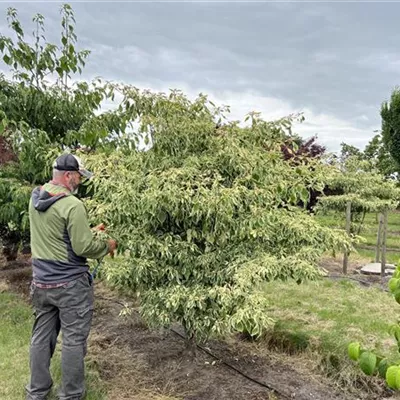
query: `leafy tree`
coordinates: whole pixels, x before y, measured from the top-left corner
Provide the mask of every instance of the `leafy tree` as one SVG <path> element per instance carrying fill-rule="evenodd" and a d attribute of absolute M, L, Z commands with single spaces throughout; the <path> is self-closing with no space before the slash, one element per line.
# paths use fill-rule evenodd
<path fill-rule="evenodd" d="M 395 88 L 391 95 L 390 101 L 384 101 L 381 107 L 382 129 L 382 138 L 388 150 L 396 164 L 398 170 L 400 163 L 400 88 Z"/>
<path fill-rule="evenodd" d="M 398 175 L 398 167 L 395 160 L 393 158 L 388 149 L 388 147 L 383 138 L 382 134 L 376 134 L 367 145 L 364 150 L 364 159 L 371 161 L 372 165 L 383 175 L 387 178 L 392 178 Z"/>
<path fill-rule="evenodd" d="M 16 36 L 16 40 L 4 36 L 0 36 L 0 51 L 3 55 L 2 60 L 12 68 L 14 79 L 10 81 L 0 74 L 0 133 L 3 164 L 8 164 L 0 169 L 0 228 L 3 245 L 9 259 L 15 258 L 19 243 L 27 237 L 29 228 L 25 214 L 29 198 L 28 194 L 34 185 L 46 181 L 51 175 L 51 165 L 55 157 L 65 149 L 72 150 L 85 146 L 90 149 L 101 147 L 110 148 L 118 144 L 106 139 L 112 133 L 119 135 L 122 128 L 119 119 L 107 114 L 99 115 L 101 102 L 107 98 L 112 98 L 114 94 L 114 86 L 97 79 L 91 83 L 77 82 L 71 85 L 70 80 L 73 73 L 81 72 L 89 52 L 76 50 L 75 20 L 71 7 L 64 4 L 61 9 L 61 47 L 47 42 L 44 34 L 44 17 L 38 14 L 33 19 L 35 26 L 32 40 L 27 39 L 15 9 L 9 8 L 7 14 L 8 23 Z M 55 84 L 48 83 L 49 78 L 55 80 Z"/>
<path fill-rule="evenodd" d="M 93 116 L 99 105 L 87 104 L 80 99 L 89 101 L 92 94 L 89 90 L 79 86 L 68 91 L 62 90 L 57 86 L 49 87 L 45 89 L 41 89 L 16 82 L 7 81 L 4 77 L 0 76 L 0 110 L 6 114 L 9 120 L 17 122 L 23 121 L 29 125 L 32 129 L 38 129 L 46 132 L 52 141 L 56 141 L 63 140 L 68 131 L 77 131 L 87 120 Z M 96 103 L 103 99 L 99 97 L 96 101 Z"/>
<path fill-rule="evenodd" d="M 47 133 L 51 141 L 62 141 L 67 145 L 78 145 L 76 132 L 99 112 L 101 101 L 114 95 L 112 85 L 104 84 L 98 79 L 89 84 L 85 82 L 79 82 L 69 85 L 73 73 L 81 73 L 89 54 L 88 50 L 77 50 L 77 37 L 75 33 L 75 18 L 71 7 L 66 3 L 61 9 L 61 42 L 60 46 L 48 42 L 44 35 L 45 25 L 45 18 L 39 14 L 35 15 L 33 19 L 35 26 L 32 40 L 27 40 L 15 8 L 8 8 L 7 15 L 9 25 L 17 37 L 16 42 L 9 37 L 0 36 L 0 50 L 3 54 L 3 62 L 12 68 L 14 80 L 9 82 L 4 76 L 0 75 L 0 108 L 7 116 L 10 121 L 18 122 L 23 121 L 28 124 L 30 128 L 40 130 Z M 80 135 L 79 139 L 84 144 L 88 142 L 93 145 L 93 139 Z M 75 141 L 71 143 L 64 137 L 71 131 Z M 51 80 L 56 81 L 53 85 Z"/>
<path fill-rule="evenodd" d="M 71 73 L 82 72 L 82 68 L 85 64 L 85 60 L 90 52 L 87 50 L 76 51 L 75 46 L 77 41 L 77 37 L 75 33 L 75 20 L 72 8 L 69 4 L 64 4 L 61 9 L 61 23 L 62 27 L 61 38 L 61 47 L 51 43 L 48 43 L 44 35 L 45 29 L 43 15 L 37 14 L 32 18 L 36 28 L 33 30 L 32 46 L 29 40 L 26 40 L 24 30 L 18 18 L 17 10 L 12 7 L 8 8 L 7 13 L 7 19 L 10 27 L 14 32 L 17 38 L 16 42 L 9 37 L 4 36 L 0 36 L 0 50 L 3 54 L 3 61 L 12 68 L 15 79 L 29 86 L 33 86 L 37 89 L 45 88 L 48 84 L 45 79 L 52 76 L 55 73 L 57 77 L 59 86 L 64 88 L 68 88 L 68 80 L 71 76 Z"/>
<path fill-rule="evenodd" d="M 315 141 L 317 140 L 316 136 L 310 138 L 306 140 L 296 135 L 286 137 L 281 145 L 281 149 L 284 160 L 294 165 L 305 163 L 308 163 L 308 159 L 322 159 L 325 155 L 326 148 L 320 145 Z M 317 203 L 318 198 L 322 193 L 312 187 L 308 187 L 309 194 L 307 202 L 301 201 L 297 204 L 300 206 L 305 206 L 309 212 L 312 212 Z M 312 172 L 312 164 L 310 167 Z"/>
<path fill-rule="evenodd" d="M 88 200 L 94 216 L 104 220 L 121 245 L 120 251 L 129 253 L 119 267 L 107 275 L 115 284 L 141 292 L 142 317 L 152 326 L 166 326 L 176 321 L 183 324 L 190 344 L 235 329 L 258 337 L 271 320 L 258 292 L 262 282 L 280 279 L 293 279 L 300 283 L 305 279 L 316 279 L 322 272 L 315 266 L 323 250 L 344 247 L 348 241 L 342 233 L 320 226 L 313 217 L 297 206 L 299 200 L 307 200 L 309 187 L 322 189 L 331 167 L 315 159 L 293 165 L 283 159 L 280 145 L 290 119 L 267 123 L 252 113 L 250 128 L 241 128 L 235 123 L 228 123 L 215 130 L 215 121 L 221 118 L 221 112 L 202 95 L 192 103 L 180 92 L 173 92 L 168 95 L 142 92 L 127 87 L 121 111 L 132 113 L 130 104 L 134 104 L 133 116 L 139 116 L 138 131 L 151 134 L 152 148 L 145 152 L 126 153 L 122 149 L 109 155 L 91 155 L 87 160 L 96 173 L 94 199 Z"/>
<path fill-rule="evenodd" d="M 357 158 L 361 160 L 364 158 L 363 155 L 362 151 L 356 147 L 352 145 L 347 144 L 343 142 L 342 144 L 341 142 L 341 146 L 340 163 L 345 164 L 350 157 L 355 158 Z"/>
<path fill-rule="evenodd" d="M 363 150 L 358 149 L 357 147 L 343 143 L 342 144 L 340 160 L 343 165 L 350 157 L 355 158 L 361 161 L 368 161 L 371 170 L 375 170 L 377 171 L 388 179 L 397 177 L 398 167 L 395 161 L 391 155 L 385 142 L 381 134 L 376 134 L 370 141 Z M 365 167 L 367 164 L 364 165 L 364 169 Z"/>
<path fill-rule="evenodd" d="M 18 181 L 14 178 L 5 178 L 1 171 L 0 180 L 0 235 L 3 247 L 3 254 L 8 262 L 16 259 L 19 247 L 21 243 L 27 244 L 29 240 L 29 224 L 27 210 L 27 206 L 31 192 L 31 187 Z"/>
<path fill-rule="evenodd" d="M 60 146 L 51 142 L 45 132 L 31 129 L 24 121 L 18 124 L 8 121 L 5 115 L 0 113 L 0 125 L 3 130 L 1 138 L 4 146 L 5 155 L 2 157 L 4 161 L 0 167 L 0 233 L 3 246 L 3 252 L 9 262 L 17 258 L 17 252 L 21 242 L 27 243 L 29 238 L 29 223 L 27 215 L 28 203 L 33 185 L 47 180 L 51 173 L 52 162 L 61 150 Z"/>

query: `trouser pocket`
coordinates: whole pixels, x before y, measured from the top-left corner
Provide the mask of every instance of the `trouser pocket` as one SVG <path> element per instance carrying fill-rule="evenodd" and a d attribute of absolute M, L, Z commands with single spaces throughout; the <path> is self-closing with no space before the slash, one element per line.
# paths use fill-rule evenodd
<path fill-rule="evenodd" d="M 93 305 L 89 305 L 82 307 L 78 308 L 64 309 L 60 310 L 60 315 L 61 325 L 63 336 L 63 345 L 69 345 L 73 346 L 82 344 L 86 344 L 86 341 L 90 331 L 93 313 Z"/>

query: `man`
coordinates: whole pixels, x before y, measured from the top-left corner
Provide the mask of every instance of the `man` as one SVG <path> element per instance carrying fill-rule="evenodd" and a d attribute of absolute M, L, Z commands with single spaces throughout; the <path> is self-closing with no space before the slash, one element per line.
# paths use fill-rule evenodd
<path fill-rule="evenodd" d="M 85 392 L 84 377 L 84 358 L 86 354 L 86 344 L 91 325 L 93 309 L 93 291 L 92 280 L 86 258 L 98 259 L 109 253 L 113 255 L 117 245 L 115 240 L 101 241 L 94 237 L 89 225 L 86 211 L 82 202 L 74 196 L 83 176 L 89 178 L 92 174 L 84 169 L 79 158 L 71 154 L 64 154 L 55 161 L 52 181 L 33 190 L 29 207 L 33 276 L 31 291 L 35 317 L 31 340 L 30 357 L 31 380 L 27 388 L 27 400 L 44 400 L 51 389 L 53 383 L 49 370 L 50 361 L 54 352 L 60 328 L 62 333 L 62 382 L 59 394 L 60 400 L 77 400 L 83 398 Z"/>

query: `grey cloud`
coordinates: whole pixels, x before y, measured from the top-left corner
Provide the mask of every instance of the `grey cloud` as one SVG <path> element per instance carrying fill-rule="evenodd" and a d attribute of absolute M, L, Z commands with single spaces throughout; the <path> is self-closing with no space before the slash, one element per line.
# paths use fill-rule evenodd
<path fill-rule="evenodd" d="M 389 97 L 392 89 L 399 81 L 400 54 L 398 47 L 400 36 L 397 19 L 400 4 L 356 3 L 186 3 L 72 3 L 76 16 L 81 46 L 93 50 L 85 73 L 85 77 L 101 76 L 130 83 L 143 82 L 164 87 L 173 82 L 196 90 L 201 88 L 211 93 L 256 91 L 265 97 L 273 97 L 289 103 L 297 110 L 308 108 L 315 114 L 329 114 L 346 121 L 357 129 L 357 141 L 364 132 L 365 141 L 372 136 L 371 127 L 379 126 L 379 109 L 381 102 Z M 15 3 L 24 22 L 28 21 L 35 12 L 41 12 L 47 17 L 48 35 L 51 40 L 58 39 L 60 3 Z"/>

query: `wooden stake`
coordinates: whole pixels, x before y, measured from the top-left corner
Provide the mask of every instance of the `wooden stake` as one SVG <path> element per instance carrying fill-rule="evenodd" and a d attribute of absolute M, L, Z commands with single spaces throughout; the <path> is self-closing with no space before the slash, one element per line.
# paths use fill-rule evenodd
<path fill-rule="evenodd" d="M 386 263 L 386 250 L 387 234 L 388 216 L 388 212 L 386 209 L 383 214 L 383 223 L 382 242 L 382 246 L 381 267 L 381 277 L 382 279 L 385 275 Z"/>
<path fill-rule="evenodd" d="M 379 213 L 378 224 L 377 240 L 376 249 L 375 261 L 376 263 L 380 262 L 380 253 L 381 245 L 382 231 L 383 221 L 383 217 L 382 213 Z"/>
<path fill-rule="evenodd" d="M 350 235 L 351 221 L 351 201 L 349 201 L 347 202 L 346 211 L 346 231 L 348 235 Z M 344 253 L 343 264 L 343 274 L 347 274 L 348 267 L 348 263 L 349 253 L 346 249 Z"/>

